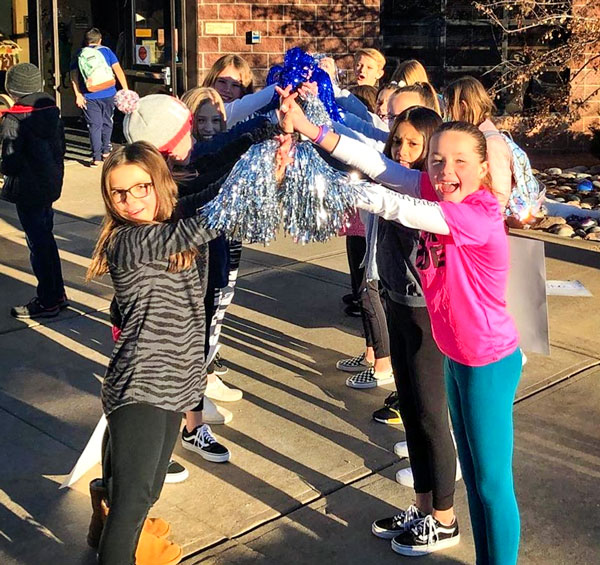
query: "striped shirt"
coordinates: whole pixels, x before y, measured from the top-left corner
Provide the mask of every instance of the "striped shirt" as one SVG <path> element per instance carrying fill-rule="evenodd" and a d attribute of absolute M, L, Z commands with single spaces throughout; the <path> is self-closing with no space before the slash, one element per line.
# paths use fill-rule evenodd
<path fill-rule="evenodd" d="M 204 360 L 205 322 L 204 300 L 208 256 L 206 243 L 217 234 L 203 227 L 199 216 L 195 215 L 173 222 L 119 227 L 107 249 L 107 257 L 116 297 L 122 317 L 122 333 L 115 345 L 102 388 L 102 402 L 105 415 L 124 405 L 135 403 L 147 403 L 169 411 L 182 412 L 195 408 L 202 398 L 206 384 L 206 369 Z M 169 256 L 193 247 L 198 249 L 197 265 L 178 273 L 167 272 Z M 181 200 L 189 200 L 188 214 L 195 212 L 195 199 L 191 196 Z"/>

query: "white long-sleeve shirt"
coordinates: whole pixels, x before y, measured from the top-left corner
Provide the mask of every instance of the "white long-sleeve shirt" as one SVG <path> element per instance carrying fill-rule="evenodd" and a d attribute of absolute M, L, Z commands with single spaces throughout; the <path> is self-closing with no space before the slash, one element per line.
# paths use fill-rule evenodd
<path fill-rule="evenodd" d="M 225 104 L 226 120 L 227 129 L 229 129 L 238 123 L 244 120 L 271 102 L 275 93 L 275 85 L 270 85 L 259 91 L 254 93 L 245 95 L 241 98 Z"/>

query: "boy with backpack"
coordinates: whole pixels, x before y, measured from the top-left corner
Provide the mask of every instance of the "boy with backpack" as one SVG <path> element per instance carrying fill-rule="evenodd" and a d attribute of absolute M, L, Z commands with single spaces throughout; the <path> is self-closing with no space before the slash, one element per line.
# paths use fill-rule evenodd
<path fill-rule="evenodd" d="M 60 197 L 63 182 L 65 145 L 64 132 L 59 110 L 51 96 L 43 92 L 41 73 L 34 64 L 23 63 L 10 68 L 6 75 L 5 89 L 15 102 L 13 106 L 2 111 L 3 117 L 0 128 L 0 140 L 2 147 L 0 169 L 5 178 L 0 197 L 15 204 L 18 216 L 26 236 L 33 271 L 38 281 L 37 294 L 28 304 L 11 308 L 11 315 L 20 319 L 45 318 L 53 317 L 68 306 L 57 247 L 53 234 L 53 214 L 52 203 Z"/>
<path fill-rule="evenodd" d="M 102 45 L 102 33 L 96 28 L 91 28 L 85 35 L 86 46 L 78 51 L 75 61 L 71 64 L 71 82 L 76 98 L 76 105 L 83 110 L 89 132 L 92 151 L 92 158 L 89 167 L 97 167 L 100 163 L 110 152 L 111 146 L 110 142 L 113 128 L 114 98 L 116 91 L 116 78 L 123 89 L 128 89 L 126 78 L 122 68 L 114 52 L 109 48 Z"/>

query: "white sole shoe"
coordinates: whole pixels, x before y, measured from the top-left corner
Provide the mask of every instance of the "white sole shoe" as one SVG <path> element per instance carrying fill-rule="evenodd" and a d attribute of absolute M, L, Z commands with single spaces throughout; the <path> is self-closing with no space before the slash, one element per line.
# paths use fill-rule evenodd
<path fill-rule="evenodd" d="M 408 468 L 401 469 L 397 472 L 395 477 L 397 482 L 403 486 L 410 488 L 414 488 L 414 480 L 412 470 L 409 466 Z M 456 476 L 455 478 L 457 482 L 462 479 L 462 473 L 458 459 L 457 458 Z"/>
<path fill-rule="evenodd" d="M 393 450 L 396 455 L 401 459 L 405 458 L 409 458 L 409 454 L 406 441 L 400 441 L 402 442 L 397 442 L 394 446 Z"/>
<path fill-rule="evenodd" d="M 210 399 L 205 396 L 204 401 L 204 406 L 202 412 L 203 423 L 214 425 L 222 425 L 231 422 L 233 418 L 232 412 L 224 408 L 213 403 Z"/>
<path fill-rule="evenodd" d="M 393 539 L 391 543 L 392 550 L 397 553 L 406 556 L 413 556 L 415 557 L 427 555 L 431 553 L 447 549 L 459 544 L 460 540 L 460 533 L 454 537 L 425 546 L 418 546 L 420 547 L 402 545 L 398 543 Z"/>
<path fill-rule="evenodd" d="M 358 373 L 369 369 L 372 365 L 365 361 L 365 353 L 362 354 L 355 357 L 343 359 L 336 363 L 336 369 L 344 372 L 353 373 Z"/>
<path fill-rule="evenodd" d="M 243 396 L 243 392 L 238 389 L 228 387 L 217 375 L 214 381 L 207 384 L 205 392 L 205 398 L 209 398 L 213 400 L 225 402 L 233 402 L 241 400 Z"/>

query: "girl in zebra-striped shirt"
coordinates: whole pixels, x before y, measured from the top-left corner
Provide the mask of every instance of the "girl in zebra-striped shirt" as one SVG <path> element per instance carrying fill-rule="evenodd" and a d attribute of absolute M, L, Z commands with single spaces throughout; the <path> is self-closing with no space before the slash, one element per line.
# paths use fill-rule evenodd
<path fill-rule="evenodd" d="M 107 215 L 88 272 L 88 279 L 110 272 L 123 321 L 122 332 L 115 346 L 102 387 L 102 401 L 110 433 L 110 461 L 112 480 L 109 501 L 110 509 L 99 546 L 99 563 L 105 565 L 131 565 L 135 563 L 138 541 L 148 511 L 159 497 L 171 454 L 179 431 L 182 413 L 197 406 L 203 397 L 206 380 L 204 364 L 197 361 L 204 356 L 205 315 L 203 301 L 206 282 L 206 244 L 217 234 L 204 228 L 196 212 L 201 196 L 191 195 L 177 200 L 177 187 L 161 154 L 150 143 L 138 142 L 116 149 L 105 162 L 102 173 L 102 193 Z M 138 549 L 154 555 L 157 548 L 176 562 L 181 556 L 181 547 L 144 535 Z"/>

